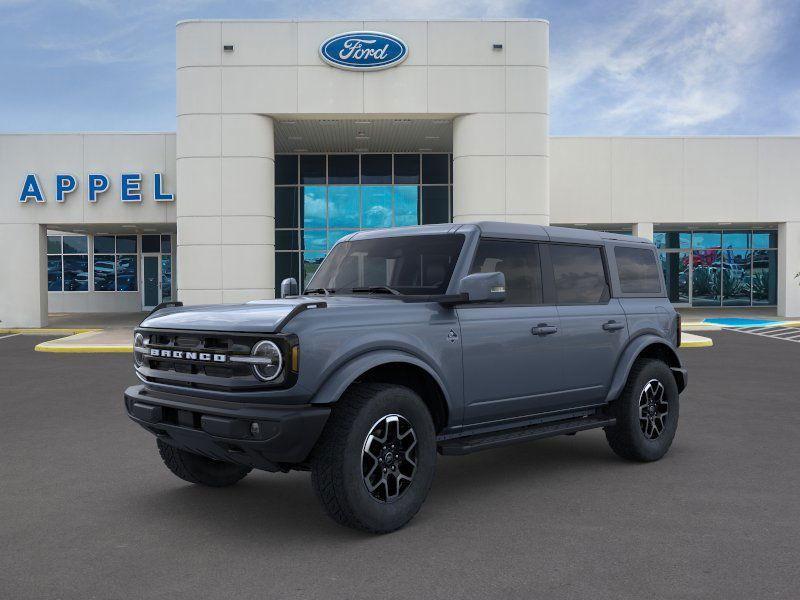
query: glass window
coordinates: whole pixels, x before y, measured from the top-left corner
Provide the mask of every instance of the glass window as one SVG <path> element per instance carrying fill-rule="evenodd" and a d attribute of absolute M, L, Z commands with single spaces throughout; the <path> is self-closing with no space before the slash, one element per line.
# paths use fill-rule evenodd
<path fill-rule="evenodd" d="M 394 182 L 398 184 L 418 184 L 420 181 L 420 154 L 398 154 L 394 156 Z"/>
<path fill-rule="evenodd" d="M 723 295 L 722 302 L 723 306 L 749 306 L 751 302 L 751 251 L 746 249 L 723 250 L 722 277 L 722 289 Z"/>
<path fill-rule="evenodd" d="M 638 248 L 618 246 L 615 249 L 615 255 L 622 293 L 649 294 L 660 295 L 662 290 L 657 265 L 653 251 L 648 248 Z"/>
<path fill-rule="evenodd" d="M 280 285 L 283 280 L 287 278 L 292 277 L 299 281 L 298 262 L 299 253 L 277 252 L 275 255 L 275 288 L 278 295 L 280 292 Z"/>
<path fill-rule="evenodd" d="M 48 291 L 62 291 L 63 280 L 62 273 L 62 258 L 59 254 L 58 256 L 49 256 L 47 260 L 48 270 Z"/>
<path fill-rule="evenodd" d="M 725 231 L 722 235 L 722 247 L 725 248 L 738 249 L 751 247 L 750 244 L 750 231 Z"/>
<path fill-rule="evenodd" d="M 124 253 L 128 253 L 132 254 L 137 252 L 137 237 L 134 235 L 130 235 L 126 236 L 116 236 L 116 253 L 120 254 Z"/>
<path fill-rule="evenodd" d="M 326 186 L 305 186 L 303 189 L 303 202 L 302 207 L 304 228 L 326 228 Z"/>
<path fill-rule="evenodd" d="M 721 276 L 721 252 L 717 250 L 695 250 L 692 255 L 693 266 L 692 271 L 692 306 L 720 306 Z"/>
<path fill-rule="evenodd" d="M 533 243 L 490 240 L 481 240 L 472 266 L 471 273 L 485 273 L 498 271 L 504 273 L 507 295 L 504 304 L 521 305 L 542 304 L 542 283 L 538 244 Z"/>
<path fill-rule="evenodd" d="M 362 175 L 361 180 L 362 184 L 388 184 L 392 183 L 392 154 L 364 154 L 361 158 L 361 167 Z"/>
<path fill-rule="evenodd" d="M 275 238 L 276 250 L 299 250 L 298 231 L 296 230 L 275 230 Z"/>
<path fill-rule="evenodd" d="M 275 155 L 275 181 L 276 185 L 296 185 L 298 182 L 298 155 L 279 155 Z"/>
<path fill-rule="evenodd" d="M 326 155 L 300 155 L 300 184 L 326 184 Z"/>
<path fill-rule="evenodd" d="M 777 279 L 778 275 L 777 256 L 777 251 L 773 250 L 765 250 L 759 249 L 753 251 L 753 268 L 752 287 L 753 305 L 773 305 L 777 304 Z"/>
<path fill-rule="evenodd" d="M 172 259 L 171 255 L 162 255 L 162 301 L 167 301 L 172 299 Z"/>
<path fill-rule="evenodd" d="M 606 302 L 610 297 L 609 288 L 606 279 L 603 263 L 601 249 L 597 247 L 583 246 L 564 244 L 554 244 L 549 246 L 555 281 L 557 300 L 559 304 L 590 304 Z"/>
<path fill-rule="evenodd" d="M 395 225 L 402 226 L 419 225 L 419 209 L 418 204 L 419 186 L 395 186 L 394 190 L 395 194 L 394 201 Z"/>
<path fill-rule="evenodd" d="M 115 259 L 114 255 L 94 254 L 94 291 L 115 291 Z"/>
<path fill-rule="evenodd" d="M 352 155 L 329 155 L 328 160 L 328 184 L 359 184 L 359 156 L 355 154 Z"/>
<path fill-rule="evenodd" d="M 448 184 L 448 169 L 449 155 L 445 154 L 422 154 L 422 184 Z"/>
<path fill-rule="evenodd" d="M 87 236 L 79 236 L 65 235 L 63 238 L 63 254 L 86 254 L 88 251 L 88 240 Z"/>
<path fill-rule="evenodd" d="M 689 252 L 683 252 L 661 252 L 660 256 L 664 278 L 667 290 L 667 295 L 670 301 L 676 303 L 689 303 Z"/>
<path fill-rule="evenodd" d="M 302 281 L 298 283 L 304 288 L 307 287 L 312 278 L 322 263 L 325 257 L 325 252 L 304 252 L 302 255 Z"/>
<path fill-rule="evenodd" d="M 159 235 L 142 235 L 142 253 L 156 253 L 160 252 L 161 240 Z"/>
<path fill-rule="evenodd" d="M 61 236 L 55 235 L 47 235 L 47 254 L 62 254 Z"/>
<path fill-rule="evenodd" d="M 693 233 L 692 247 L 698 249 L 717 249 L 721 247 L 721 231 L 697 231 Z"/>
<path fill-rule="evenodd" d="M 753 248 L 762 249 L 777 248 L 777 231 L 761 231 L 757 230 L 753 232 Z"/>
<path fill-rule="evenodd" d="M 306 230 L 302 232 L 303 238 L 303 250 L 316 250 L 325 251 L 327 248 L 327 236 L 325 230 Z"/>
<path fill-rule="evenodd" d="M 115 253 L 115 236 L 94 236 L 94 253 L 102 253 L 111 254 Z"/>
<path fill-rule="evenodd" d="M 348 293 L 359 287 L 388 286 L 403 294 L 422 295 L 445 293 L 464 241 L 464 235 L 409 235 L 349 241 L 336 245 L 307 287 L 334 289 L 337 294 Z M 309 256 L 307 252 L 304 261 L 304 268 L 307 274 L 311 267 L 307 265 Z"/>
<path fill-rule="evenodd" d="M 367 228 L 384 228 L 392 226 L 392 190 L 391 186 L 362 186 L 362 227 Z"/>
<path fill-rule="evenodd" d="M 294 228 L 298 227 L 298 217 L 297 188 L 275 188 L 275 228 Z"/>
<path fill-rule="evenodd" d="M 171 235 L 167 234 L 163 234 L 165 235 L 161 235 L 161 252 L 168 254 L 172 252 L 172 240 Z"/>
<path fill-rule="evenodd" d="M 446 223 L 450 222 L 449 211 L 449 206 L 448 187 L 442 186 L 422 186 L 422 199 L 421 224 L 431 224 Z"/>
<path fill-rule="evenodd" d="M 88 291 L 88 282 L 89 278 L 88 269 L 88 257 L 85 255 L 65 255 L 63 258 L 63 271 L 64 291 Z"/>
<path fill-rule="evenodd" d="M 138 287 L 137 282 L 137 259 L 136 255 L 123 255 L 117 257 L 117 291 L 137 291 Z"/>
<path fill-rule="evenodd" d="M 691 248 L 691 232 L 676 232 L 654 232 L 654 244 L 659 248 L 670 249 Z"/>
<path fill-rule="evenodd" d="M 328 223 L 329 227 L 359 227 L 359 186 L 330 186 L 328 189 Z"/>

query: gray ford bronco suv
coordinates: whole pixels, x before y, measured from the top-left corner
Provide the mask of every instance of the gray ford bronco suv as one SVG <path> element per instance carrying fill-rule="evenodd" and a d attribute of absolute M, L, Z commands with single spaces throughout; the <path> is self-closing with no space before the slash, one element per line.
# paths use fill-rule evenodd
<path fill-rule="evenodd" d="M 125 390 L 128 416 L 154 435 L 165 465 L 182 480 L 209 486 L 232 486 L 255 468 L 268 471 L 310 470 L 313 487 L 328 514 L 341 524 L 381 534 L 404 526 L 422 506 L 432 483 L 437 454 L 459 455 L 519 442 L 602 427 L 614 453 L 633 461 L 656 461 L 668 451 L 677 428 L 680 394 L 688 380 L 679 358 L 680 319 L 667 298 L 655 247 L 645 239 L 582 230 L 501 223 L 437 225 L 356 232 L 337 242 L 301 295 L 293 278 L 283 281 L 280 299 L 221 306 L 159 306 L 134 333 L 134 365 L 141 384 Z"/>

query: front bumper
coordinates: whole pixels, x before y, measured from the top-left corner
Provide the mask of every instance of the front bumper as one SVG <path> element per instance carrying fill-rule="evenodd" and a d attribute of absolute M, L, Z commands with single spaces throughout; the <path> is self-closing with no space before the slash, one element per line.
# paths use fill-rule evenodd
<path fill-rule="evenodd" d="M 124 394 L 126 410 L 130 418 L 164 442 L 176 447 L 217 460 L 223 460 L 269 471 L 283 470 L 287 465 L 305 462 L 330 415 L 330 408 L 310 405 L 265 405 L 225 403 L 196 397 L 150 390 L 143 385 L 128 387 Z"/>

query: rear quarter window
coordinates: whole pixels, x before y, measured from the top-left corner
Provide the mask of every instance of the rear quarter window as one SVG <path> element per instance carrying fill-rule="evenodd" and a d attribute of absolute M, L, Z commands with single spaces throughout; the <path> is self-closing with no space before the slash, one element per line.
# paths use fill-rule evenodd
<path fill-rule="evenodd" d="M 659 271 L 654 252 L 648 248 L 638 248 L 618 246 L 614 251 L 620 283 L 622 293 L 631 294 L 651 294 L 660 295 L 662 291 Z"/>

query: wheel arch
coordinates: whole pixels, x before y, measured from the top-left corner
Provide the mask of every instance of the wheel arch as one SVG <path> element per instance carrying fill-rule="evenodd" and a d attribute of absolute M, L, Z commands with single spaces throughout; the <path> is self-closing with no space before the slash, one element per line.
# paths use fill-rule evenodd
<path fill-rule="evenodd" d="M 402 385 L 411 389 L 419 395 L 430 411 L 437 433 L 448 426 L 453 409 L 447 389 L 439 375 L 428 365 L 416 357 L 399 351 L 378 351 L 362 355 L 350 361 L 337 370 L 320 388 L 311 400 L 311 404 L 332 404 L 338 401 L 351 385 L 364 382 L 376 382 Z"/>
<path fill-rule="evenodd" d="M 686 377 L 678 353 L 674 346 L 662 338 L 654 335 L 643 335 L 631 340 L 618 362 L 606 400 L 608 402 L 615 400 L 621 393 L 629 376 L 631 369 L 636 361 L 642 358 L 651 358 L 663 361 L 670 367 L 680 393 L 686 386 Z"/>

